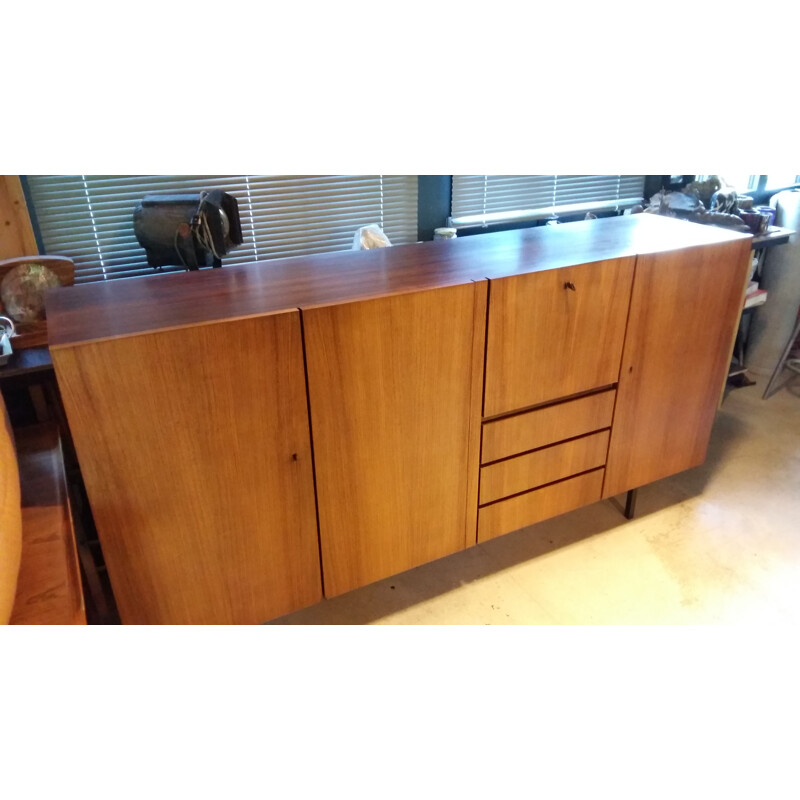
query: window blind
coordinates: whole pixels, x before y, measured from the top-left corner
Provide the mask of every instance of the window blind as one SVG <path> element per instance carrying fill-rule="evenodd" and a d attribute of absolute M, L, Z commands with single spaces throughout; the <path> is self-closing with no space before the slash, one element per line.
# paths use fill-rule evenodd
<path fill-rule="evenodd" d="M 641 175 L 453 175 L 451 224 L 457 227 L 543 218 L 555 214 L 579 213 L 583 211 L 623 208 L 642 202 L 645 176 Z"/>
<path fill-rule="evenodd" d="M 351 249 L 356 228 L 373 223 L 380 225 L 394 245 L 417 241 L 417 176 L 325 175 L 316 176 L 264 175 L 208 176 L 150 175 L 130 176 L 44 175 L 26 177 L 32 209 L 46 253 L 67 256 L 76 263 L 76 283 L 152 274 L 154 269 L 147 265 L 146 254 L 135 238 L 132 218 L 134 207 L 146 193 L 198 192 L 204 189 L 222 189 L 237 198 L 244 242 L 223 258 L 223 265 L 291 256 Z M 177 266 L 164 271 L 183 269 Z"/>

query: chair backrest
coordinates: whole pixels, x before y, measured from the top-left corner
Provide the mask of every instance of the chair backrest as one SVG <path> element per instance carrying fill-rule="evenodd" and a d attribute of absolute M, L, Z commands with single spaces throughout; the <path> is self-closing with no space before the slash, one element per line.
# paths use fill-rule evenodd
<path fill-rule="evenodd" d="M 0 624 L 7 624 L 10 618 L 15 598 L 21 553 L 21 503 L 18 465 L 12 432 L 2 395 L 0 395 Z"/>

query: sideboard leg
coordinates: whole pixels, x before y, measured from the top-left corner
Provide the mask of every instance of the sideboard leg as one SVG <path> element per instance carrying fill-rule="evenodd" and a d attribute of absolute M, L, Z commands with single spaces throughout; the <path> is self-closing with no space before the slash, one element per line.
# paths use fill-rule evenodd
<path fill-rule="evenodd" d="M 638 489 L 632 489 L 627 492 L 624 516 L 628 519 L 632 519 L 635 514 L 635 507 Z"/>

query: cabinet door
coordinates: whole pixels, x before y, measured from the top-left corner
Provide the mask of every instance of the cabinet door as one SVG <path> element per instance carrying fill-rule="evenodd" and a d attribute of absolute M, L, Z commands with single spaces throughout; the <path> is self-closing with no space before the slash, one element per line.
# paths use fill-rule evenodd
<path fill-rule="evenodd" d="M 299 311 L 276 315 L 203 325 L 53 350 L 56 371 L 121 619 L 127 623 L 258 623 L 322 599 L 310 442 Z"/>
<path fill-rule="evenodd" d="M 484 416 L 498 415 L 615 383 L 618 377 L 630 295 L 634 257 L 622 258 L 492 280 L 490 287 Z"/>
<path fill-rule="evenodd" d="M 480 410 L 487 284 L 482 282 L 303 311 L 325 594 L 330 597 L 457 551 L 476 541 L 477 489 L 479 462 Z"/>
<path fill-rule="evenodd" d="M 729 367 L 733 338 L 740 315 L 750 256 L 750 239 L 638 257 L 604 485 L 606 498 L 703 463 L 720 394 Z"/>

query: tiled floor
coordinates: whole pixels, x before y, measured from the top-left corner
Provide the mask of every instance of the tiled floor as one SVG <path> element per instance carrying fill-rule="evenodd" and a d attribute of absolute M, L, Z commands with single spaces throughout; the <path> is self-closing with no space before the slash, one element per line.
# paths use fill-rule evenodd
<path fill-rule="evenodd" d="M 718 413 L 707 460 L 703 466 L 644 487 L 639 493 L 635 520 L 626 521 L 614 501 L 605 501 L 519 531 L 281 618 L 278 624 L 458 624 L 731 623 L 800 622 L 800 378 L 767 400 L 761 400 L 765 379 L 759 378 L 757 386 L 731 390 Z"/>

